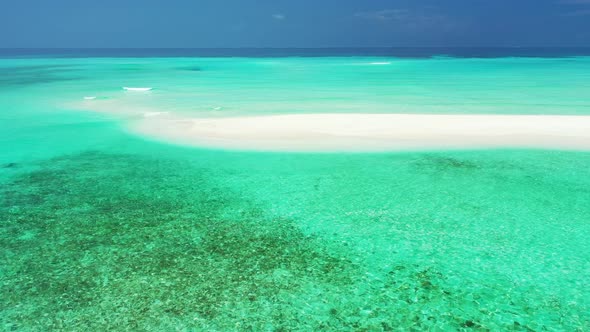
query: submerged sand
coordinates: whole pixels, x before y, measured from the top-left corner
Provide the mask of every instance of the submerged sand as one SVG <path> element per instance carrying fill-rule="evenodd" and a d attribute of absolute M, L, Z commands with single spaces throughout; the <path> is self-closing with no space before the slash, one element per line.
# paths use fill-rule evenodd
<path fill-rule="evenodd" d="M 131 124 L 131 130 L 145 136 L 174 143 L 193 146 L 232 149 L 283 151 L 380 151 L 387 150 L 514 147 L 539 148 L 590 149 L 590 116 L 520 115 L 437 115 L 415 114 L 302 114 L 220 118 L 179 118 L 166 113 L 149 113 Z"/>

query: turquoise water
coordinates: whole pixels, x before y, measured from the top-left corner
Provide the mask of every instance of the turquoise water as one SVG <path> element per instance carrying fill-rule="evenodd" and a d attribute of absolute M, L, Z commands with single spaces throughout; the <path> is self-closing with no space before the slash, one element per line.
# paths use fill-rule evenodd
<path fill-rule="evenodd" d="M 391 58 L 348 57 L 337 58 L 77 58 L 0 59 L 0 330 L 36 331 L 123 330 L 253 330 L 349 330 L 382 331 L 399 330 L 584 331 L 590 328 L 590 153 L 535 150 L 438 151 L 368 154 L 304 154 L 222 151 L 185 148 L 135 137 L 125 130 L 125 117 L 82 110 L 84 96 L 96 96 L 126 110 L 164 111 L 203 116 L 328 112 L 538 114 L 590 114 L 590 58 L 401 59 Z M 156 90 L 146 94 L 124 93 L 121 86 L 151 86 Z"/>

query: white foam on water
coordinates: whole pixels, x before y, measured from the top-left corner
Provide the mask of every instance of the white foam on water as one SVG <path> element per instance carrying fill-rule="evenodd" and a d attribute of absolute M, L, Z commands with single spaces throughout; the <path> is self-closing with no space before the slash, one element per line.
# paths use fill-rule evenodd
<path fill-rule="evenodd" d="M 154 117 L 170 113 L 168 112 L 159 112 L 151 111 L 149 112 L 144 112 L 143 115 L 145 117 Z"/>
<path fill-rule="evenodd" d="M 124 90 L 129 91 L 142 92 L 149 91 L 150 91 L 154 88 L 148 87 L 123 87 Z"/>

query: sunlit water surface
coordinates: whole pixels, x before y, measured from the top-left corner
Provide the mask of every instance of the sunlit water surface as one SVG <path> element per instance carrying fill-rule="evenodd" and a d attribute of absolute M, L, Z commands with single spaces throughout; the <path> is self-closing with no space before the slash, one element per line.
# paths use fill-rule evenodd
<path fill-rule="evenodd" d="M 350 57 L 342 58 L 71 58 L 0 59 L 0 330 L 36 331 L 177 330 L 340 330 L 449 330 L 582 331 L 590 329 L 590 152 L 528 150 L 434 151 L 370 154 L 304 154 L 221 151 L 185 148 L 135 137 L 125 130 L 125 118 L 115 115 L 126 110 L 164 111 L 193 116 L 219 116 L 334 112 L 381 113 L 590 114 L 590 58 L 447 58 L 415 59 Z M 119 108 L 107 114 L 81 110 L 85 95 L 111 101 Z M 150 93 L 123 92 L 122 86 L 154 87 Z"/>

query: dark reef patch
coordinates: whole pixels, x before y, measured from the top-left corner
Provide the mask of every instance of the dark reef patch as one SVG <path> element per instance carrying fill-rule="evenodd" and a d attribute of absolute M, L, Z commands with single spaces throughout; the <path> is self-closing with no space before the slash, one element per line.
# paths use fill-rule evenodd
<path fill-rule="evenodd" d="M 0 67 L 0 87 L 21 86 L 49 83 L 63 81 L 79 80 L 81 77 L 77 75 L 70 75 L 78 70 L 72 66 L 64 65 L 35 65 L 32 66 Z"/>
<path fill-rule="evenodd" d="M 168 328 L 182 320 L 184 326 L 207 326 L 213 321 L 235 324 L 240 321 L 235 315 L 242 310 L 252 313 L 248 324 L 257 329 L 269 323 L 278 326 L 297 316 L 295 309 L 289 309 L 289 300 L 307 284 L 321 289 L 352 284 L 359 268 L 345 257 L 330 253 L 322 241 L 301 231 L 293 220 L 269 216 L 250 202 L 226 190 L 218 188 L 211 180 L 215 176 L 202 169 L 187 170 L 190 166 L 125 155 L 113 155 L 90 152 L 51 160 L 42 165 L 40 170 L 21 175 L 0 191 L 0 246 L 4 249 L 0 261 L 5 270 L 1 276 L 0 307 L 2 324 L 15 329 L 66 330 L 88 329 L 103 330 L 124 326 L 131 329 Z"/>
<path fill-rule="evenodd" d="M 422 170 L 430 170 L 440 172 L 453 171 L 458 170 L 467 171 L 476 170 L 482 168 L 478 164 L 471 161 L 457 158 L 442 156 L 430 155 L 426 155 L 422 158 L 414 162 L 414 166 Z"/>
<path fill-rule="evenodd" d="M 184 67 L 180 67 L 179 69 L 185 71 L 198 72 L 203 71 L 202 67 L 196 66 L 188 66 Z"/>

